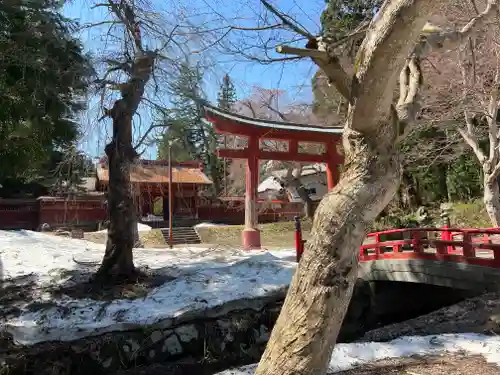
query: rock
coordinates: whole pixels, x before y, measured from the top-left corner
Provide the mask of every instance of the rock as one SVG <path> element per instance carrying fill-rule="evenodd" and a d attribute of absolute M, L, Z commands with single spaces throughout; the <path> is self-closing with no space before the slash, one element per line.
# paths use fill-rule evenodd
<path fill-rule="evenodd" d="M 185 342 L 185 343 L 189 342 L 198 338 L 198 332 L 194 325 L 192 324 L 188 324 L 190 325 L 186 325 L 176 328 L 175 331 L 181 342 Z"/>
<path fill-rule="evenodd" d="M 162 350 L 163 352 L 167 352 L 171 354 L 172 355 L 174 355 L 182 353 L 182 347 L 176 335 L 172 333 L 166 340 L 165 338 L 164 344 Z"/>
<path fill-rule="evenodd" d="M 153 343 L 156 343 L 160 341 L 163 337 L 163 335 L 161 331 L 153 331 L 151 334 L 150 338 Z"/>

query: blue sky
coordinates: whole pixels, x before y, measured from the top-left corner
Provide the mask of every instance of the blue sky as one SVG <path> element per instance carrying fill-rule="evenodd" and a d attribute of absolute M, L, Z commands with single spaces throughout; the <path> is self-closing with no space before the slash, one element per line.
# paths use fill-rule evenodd
<path fill-rule="evenodd" d="M 286 63 L 274 63 L 265 65 L 247 60 L 241 56 L 219 54 L 214 50 L 210 50 L 202 57 L 210 60 L 211 64 L 205 71 L 205 91 L 209 100 L 215 102 L 218 89 L 223 75 L 229 73 L 236 87 L 238 98 L 241 99 L 249 96 L 253 86 L 286 90 L 288 94 L 287 100 L 294 102 L 311 100 L 310 80 L 315 71 L 314 67 L 309 61 Z M 194 24 L 203 22 L 215 25 L 229 24 L 247 27 L 256 25 L 259 17 L 264 14 L 259 0 L 171 0 L 149 0 L 149 8 L 153 14 L 159 14 L 167 20 L 176 21 L 170 16 L 179 14 L 196 15 L 196 17 L 186 17 Z M 81 119 L 85 134 L 80 147 L 93 156 L 102 155 L 104 147 L 107 141 L 109 122 L 97 123 L 100 105 L 100 100 L 97 96 L 91 98 L 88 111 L 82 114 Z M 277 0 L 272 3 L 287 14 L 292 16 L 313 34 L 319 33 L 319 18 L 324 5 L 324 0 Z M 65 4 L 64 11 L 66 17 L 77 19 L 82 25 L 110 20 L 103 8 L 93 8 L 94 0 L 74 0 Z M 79 34 L 87 51 L 97 57 L 110 48 L 103 36 L 107 32 L 108 24 L 97 27 L 86 29 Z M 241 31 L 230 34 L 227 40 L 236 44 L 244 38 L 245 42 L 251 41 L 259 45 L 258 33 Z M 141 110 L 140 122 L 136 136 L 140 136 L 153 120 L 151 111 Z M 145 158 L 156 158 L 156 151 L 154 146 L 144 154 Z"/>

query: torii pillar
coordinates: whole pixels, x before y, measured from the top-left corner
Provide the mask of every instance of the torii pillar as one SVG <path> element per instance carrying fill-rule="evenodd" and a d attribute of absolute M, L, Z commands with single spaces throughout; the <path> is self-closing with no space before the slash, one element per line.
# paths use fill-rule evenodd
<path fill-rule="evenodd" d="M 242 242 L 244 249 L 260 249 L 261 245 L 260 232 L 257 227 L 258 223 L 257 198 L 258 197 L 257 192 L 259 177 L 259 160 L 257 156 L 259 149 L 259 140 L 255 137 L 250 137 L 248 144 L 248 156 L 246 160 L 245 191 L 245 227 L 242 233 Z"/>

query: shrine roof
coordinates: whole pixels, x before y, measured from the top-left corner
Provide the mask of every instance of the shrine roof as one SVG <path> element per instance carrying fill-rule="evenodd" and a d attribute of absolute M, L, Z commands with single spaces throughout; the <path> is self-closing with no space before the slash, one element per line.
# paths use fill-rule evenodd
<path fill-rule="evenodd" d="M 271 120 L 257 119 L 229 112 L 213 106 L 206 104 L 204 106 L 205 112 L 208 118 L 207 120 L 216 123 L 216 118 L 218 117 L 233 122 L 259 128 L 280 131 L 278 130 L 286 131 L 290 131 L 306 133 L 315 133 L 342 134 L 343 128 L 341 127 L 332 127 L 284 122 L 273 121 Z"/>
<path fill-rule="evenodd" d="M 169 182 L 168 175 L 168 164 L 162 161 L 142 161 L 132 166 L 130 176 L 132 183 L 161 184 L 166 184 Z M 206 185 L 213 183 L 203 172 L 198 163 L 189 162 L 187 163 L 177 163 L 172 165 L 172 183 L 181 184 L 199 184 Z M 109 171 L 106 163 L 100 163 L 97 167 L 97 177 L 100 182 L 105 184 L 109 184 Z"/>

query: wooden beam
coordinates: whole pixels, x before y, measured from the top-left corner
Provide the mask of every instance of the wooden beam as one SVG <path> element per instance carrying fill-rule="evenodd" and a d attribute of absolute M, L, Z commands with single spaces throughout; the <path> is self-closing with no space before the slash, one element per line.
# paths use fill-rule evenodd
<path fill-rule="evenodd" d="M 228 134 L 247 137 L 255 137 L 268 139 L 291 140 L 295 140 L 305 142 L 323 143 L 328 142 L 335 142 L 340 141 L 341 136 L 340 134 L 316 132 L 304 128 L 304 130 L 294 130 L 274 129 L 271 127 L 261 127 L 230 121 L 219 117 L 208 119 L 214 124 L 214 128 L 218 134 Z"/>
<path fill-rule="evenodd" d="M 315 154 L 296 153 L 288 152 L 279 152 L 265 151 L 259 150 L 256 156 L 257 156 L 259 160 L 267 160 L 290 161 L 306 162 L 317 163 L 326 163 L 332 159 L 326 154 L 319 155 Z M 247 159 L 250 155 L 249 150 L 247 149 L 240 150 L 228 149 L 219 149 L 218 152 L 218 156 L 227 158 L 236 159 Z"/>

